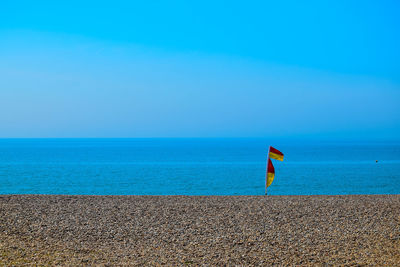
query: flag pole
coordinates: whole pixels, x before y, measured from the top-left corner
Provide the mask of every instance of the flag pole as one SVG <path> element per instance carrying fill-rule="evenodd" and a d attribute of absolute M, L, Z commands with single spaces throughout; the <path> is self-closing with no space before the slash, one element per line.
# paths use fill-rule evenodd
<path fill-rule="evenodd" d="M 268 154 L 267 158 L 266 169 L 265 184 L 265 195 L 267 195 L 267 187 L 268 171 L 268 167 L 269 157 L 270 151 L 270 147 L 269 145 L 267 156 Z"/>

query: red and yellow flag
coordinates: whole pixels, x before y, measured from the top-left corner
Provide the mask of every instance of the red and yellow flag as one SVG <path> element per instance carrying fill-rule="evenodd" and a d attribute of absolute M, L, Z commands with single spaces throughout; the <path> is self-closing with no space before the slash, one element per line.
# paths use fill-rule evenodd
<path fill-rule="evenodd" d="M 271 159 L 275 159 L 278 160 L 283 161 L 283 157 L 284 157 L 283 153 L 276 149 L 270 146 L 268 157 L 267 169 L 266 178 L 266 188 L 269 187 L 272 183 L 274 179 L 275 174 L 275 170 L 273 165 Z"/>
<path fill-rule="evenodd" d="M 270 159 L 271 158 L 268 158 L 267 171 L 267 178 L 266 187 L 269 187 L 272 183 L 274 179 L 275 174 L 275 170 L 273 165 Z"/>
<path fill-rule="evenodd" d="M 270 158 L 278 160 L 283 161 L 283 157 L 284 157 L 283 153 L 276 149 L 271 146 L 270 147 L 269 154 L 269 158 Z"/>

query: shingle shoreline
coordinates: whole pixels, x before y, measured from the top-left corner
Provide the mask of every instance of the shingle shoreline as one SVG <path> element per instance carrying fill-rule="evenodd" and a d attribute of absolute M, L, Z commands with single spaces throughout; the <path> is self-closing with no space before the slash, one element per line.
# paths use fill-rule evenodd
<path fill-rule="evenodd" d="M 400 266 L 400 195 L 303 196 L 103 196 L 39 195 L 0 195 L 0 265 L 102 265 L 272 265 L 347 265 L 358 264 Z"/>

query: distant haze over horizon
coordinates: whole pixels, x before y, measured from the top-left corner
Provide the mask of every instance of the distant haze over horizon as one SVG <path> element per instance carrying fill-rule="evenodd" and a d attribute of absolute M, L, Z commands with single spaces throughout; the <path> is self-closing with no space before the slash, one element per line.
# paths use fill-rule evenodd
<path fill-rule="evenodd" d="M 197 3 L 182 1 L 162 1 L 138 3 L 129 1 L 70 1 L 64 3 L 49 1 L 7 1 L 0 6 L 0 138 L 68 138 L 241 137 L 331 140 L 398 140 L 400 128 L 400 3 L 393 1 L 350 1 L 310 2 L 285 1 L 277 3 L 232 1 L 228 3 L 209 1 Z"/>

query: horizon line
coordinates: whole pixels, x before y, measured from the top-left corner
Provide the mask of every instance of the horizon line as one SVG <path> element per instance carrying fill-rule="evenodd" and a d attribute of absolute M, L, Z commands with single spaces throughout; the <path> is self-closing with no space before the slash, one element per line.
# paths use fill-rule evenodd
<path fill-rule="evenodd" d="M 384 138 L 380 137 L 376 138 L 363 138 L 363 139 L 352 137 L 326 137 L 322 138 L 304 137 L 305 136 L 299 137 L 239 137 L 202 137 L 197 137 L 0 137 L 0 140 L 35 140 L 52 140 L 60 139 L 68 140 L 89 139 L 93 140 L 106 139 L 145 139 L 253 139 L 278 140 L 301 141 L 318 141 L 322 142 L 327 141 L 350 141 L 369 142 L 373 141 L 374 142 L 386 141 L 387 142 L 400 142 L 400 138 Z"/>

